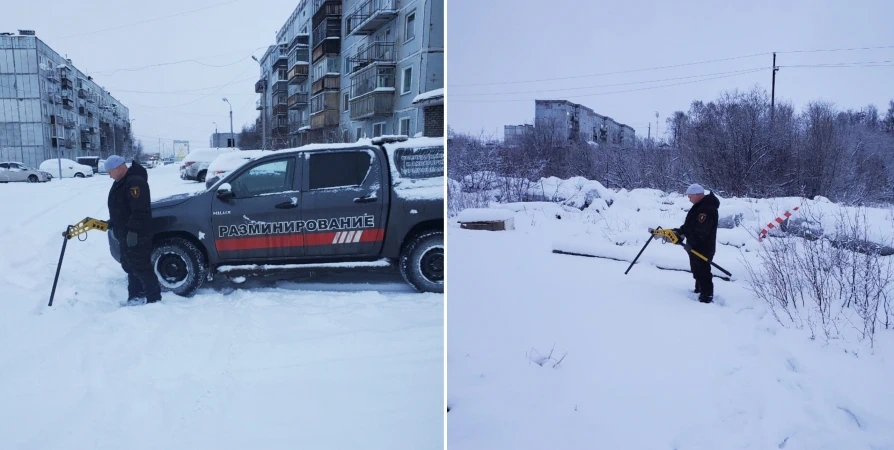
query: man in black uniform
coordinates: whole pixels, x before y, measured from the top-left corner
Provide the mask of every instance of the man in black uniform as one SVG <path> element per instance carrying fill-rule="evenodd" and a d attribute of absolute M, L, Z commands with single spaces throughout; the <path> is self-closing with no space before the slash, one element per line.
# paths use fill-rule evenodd
<path fill-rule="evenodd" d="M 712 193 L 706 195 L 703 187 L 698 184 L 692 184 L 686 191 L 690 201 L 694 205 L 688 213 L 684 223 L 676 232 L 686 239 L 686 243 L 694 250 L 705 256 L 709 261 L 713 260 L 716 248 L 716 238 L 719 218 L 718 209 L 721 201 Z M 691 271 L 695 280 L 695 292 L 700 293 L 699 300 L 704 303 L 711 303 L 713 299 L 713 281 L 710 264 L 689 252 Z"/>
<path fill-rule="evenodd" d="M 112 155 L 105 161 L 104 168 L 115 181 L 110 190 L 108 200 L 108 207 L 110 215 L 109 227 L 120 244 L 121 266 L 128 276 L 128 303 L 145 297 L 148 304 L 161 300 L 160 286 L 151 264 L 150 258 L 153 234 L 151 227 L 151 219 L 150 190 L 147 182 L 148 174 L 145 168 L 134 161 L 129 169 L 121 156 Z"/>

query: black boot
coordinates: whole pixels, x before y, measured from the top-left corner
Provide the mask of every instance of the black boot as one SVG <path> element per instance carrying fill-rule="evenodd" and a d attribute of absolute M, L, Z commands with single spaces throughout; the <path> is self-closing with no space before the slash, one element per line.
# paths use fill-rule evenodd
<path fill-rule="evenodd" d="M 705 293 L 701 293 L 699 297 L 699 301 L 703 303 L 712 303 L 713 301 L 713 294 Z"/>
<path fill-rule="evenodd" d="M 693 292 L 696 293 L 700 293 L 701 291 L 700 285 L 697 279 L 695 282 L 695 287 Z"/>

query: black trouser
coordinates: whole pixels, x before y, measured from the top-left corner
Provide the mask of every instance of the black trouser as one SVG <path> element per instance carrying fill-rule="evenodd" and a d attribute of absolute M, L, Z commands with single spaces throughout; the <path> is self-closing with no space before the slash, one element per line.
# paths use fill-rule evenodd
<path fill-rule="evenodd" d="M 149 301 L 161 300 L 160 285 L 151 264 L 152 240 L 151 236 L 139 238 L 136 246 L 130 248 L 127 244 L 126 233 L 116 234 L 120 244 L 121 266 L 128 276 L 128 300 L 144 297 Z"/>
<path fill-rule="evenodd" d="M 713 277 L 711 273 L 711 267 L 710 263 L 705 261 L 689 252 L 690 266 L 692 274 L 701 292 L 701 295 L 708 296 L 713 296 Z M 705 253 L 698 252 L 711 259 L 714 255 Z"/>

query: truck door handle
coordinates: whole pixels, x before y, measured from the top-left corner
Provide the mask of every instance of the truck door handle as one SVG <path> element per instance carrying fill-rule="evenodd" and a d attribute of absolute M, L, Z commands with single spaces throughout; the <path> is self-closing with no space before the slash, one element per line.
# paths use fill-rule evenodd
<path fill-rule="evenodd" d="M 291 209 L 296 207 L 298 206 L 294 203 L 290 202 L 283 202 L 276 205 L 275 206 L 276 208 L 281 209 Z"/>
<path fill-rule="evenodd" d="M 377 198 L 369 195 L 353 199 L 355 203 L 369 203 L 374 202 L 378 199 Z"/>

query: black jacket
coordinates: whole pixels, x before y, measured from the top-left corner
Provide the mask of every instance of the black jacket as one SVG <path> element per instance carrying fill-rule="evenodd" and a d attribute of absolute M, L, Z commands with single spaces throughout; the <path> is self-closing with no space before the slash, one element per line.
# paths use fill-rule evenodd
<path fill-rule="evenodd" d="M 698 203 L 693 206 L 688 213 L 684 223 L 679 229 L 681 233 L 685 236 L 687 242 L 692 248 L 710 258 L 714 255 L 716 247 L 716 239 L 719 217 L 718 210 L 720 203 L 719 199 L 712 192 L 707 195 Z"/>
<path fill-rule="evenodd" d="M 122 238 L 130 231 L 136 232 L 141 238 L 152 234 L 151 226 L 151 202 L 150 191 L 147 180 L 148 174 L 145 168 L 134 161 L 122 180 L 114 182 L 110 190 L 108 198 L 108 206 L 110 217 L 109 222 L 117 237 Z"/>

